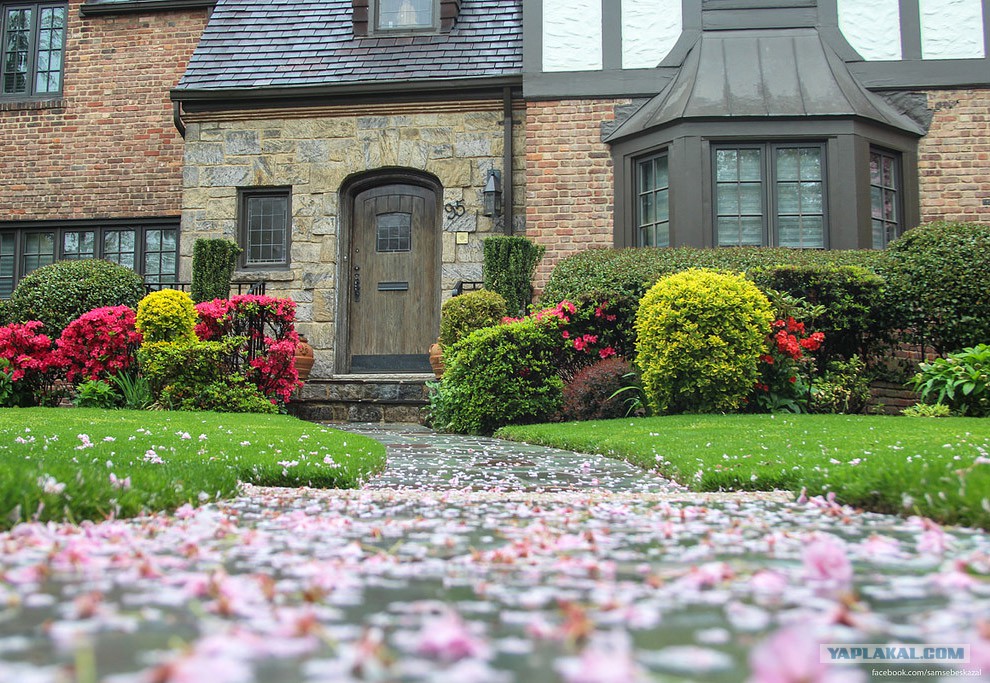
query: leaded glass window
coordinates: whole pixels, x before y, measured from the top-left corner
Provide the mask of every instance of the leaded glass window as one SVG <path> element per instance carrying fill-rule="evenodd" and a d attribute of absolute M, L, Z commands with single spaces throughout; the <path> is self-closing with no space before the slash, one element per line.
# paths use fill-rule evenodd
<path fill-rule="evenodd" d="M 871 214 L 871 221 L 873 248 L 882 250 L 891 241 L 897 238 L 902 231 L 899 206 L 900 174 L 898 155 L 873 148 L 870 155 Z"/>
<path fill-rule="evenodd" d="M 67 6 L 63 3 L 0 4 L 2 23 L 0 35 L 0 96 L 39 96 L 61 93 L 66 32 Z"/>
<path fill-rule="evenodd" d="M 377 226 L 376 233 L 377 242 L 376 251 L 380 253 L 407 252 L 411 251 L 411 228 L 412 216 L 408 213 L 390 213 L 376 215 Z"/>
<path fill-rule="evenodd" d="M 765 208 L 764 199 L 763 148 L 728 148 L 715 150 L 715 194 L 717 243 L 721 246 L 761 246 L 764 242 Z"/>
<path fill-rule="evenodd" d="M 637 198 L 636 211 L 637 237 L 639 246 L 654 246 L 665 247 L 670 245 L 669 212 L 669 186 L 668 157 L 665 153 L 641 160 L 636 163 Z"/>
<path fill-rule="evenodd" d="M 242 235 L 245 254 L 245 262 L 247 266 L 255 266 L 288 265 L 289 215 L 289 191 L 285 190 L 245 192 L 242 196 Z"/>
<path fill-rule="evenodd" d="M 817 147 L 777 147 L 775 153 L 776 211 L 777 245 L 782 247 L 801 248 L 824 248 L 824 192 L 822 148 Z"/>
<path fill-rule="evenodd" d="M 21 269 L 22 277 L 45 265 L 49 265 L 55 261 L 55 248 L 56 244 L 54 232 L 32 232 L 25 235 L 23 241 Z"/>

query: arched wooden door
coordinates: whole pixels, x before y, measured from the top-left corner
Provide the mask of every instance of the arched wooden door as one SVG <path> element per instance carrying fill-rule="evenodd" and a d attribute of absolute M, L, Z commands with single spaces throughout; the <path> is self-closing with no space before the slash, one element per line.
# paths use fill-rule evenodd
<path fill-rule="evenodd" d="M 427 351 L 437 337 L 439 328 L 439 246 L 436 193 L 428 188 L 413 184 L 391 183 L 363 190 L 354 195 L 351 223 L 348 294 L 348 334 L 349 370 L 354 373 L 431 372 Z"/>

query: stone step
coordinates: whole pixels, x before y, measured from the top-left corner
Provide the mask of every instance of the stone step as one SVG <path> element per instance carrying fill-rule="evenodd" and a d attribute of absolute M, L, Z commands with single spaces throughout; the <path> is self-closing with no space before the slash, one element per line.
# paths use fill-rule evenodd
<path fill-rule="evenodd" d="M 407 423 L 423 424 L 425 420 L 425 408 L 428 404 L 428 390 L 425 383 L 434 379 L 433 374 L 396 374 L 382 375 L 360 374 L 336 376 L 329 379 L 321 379 L 308 381 L 289 404 L 290 412 L 300 418 L 313 421 Z"/>

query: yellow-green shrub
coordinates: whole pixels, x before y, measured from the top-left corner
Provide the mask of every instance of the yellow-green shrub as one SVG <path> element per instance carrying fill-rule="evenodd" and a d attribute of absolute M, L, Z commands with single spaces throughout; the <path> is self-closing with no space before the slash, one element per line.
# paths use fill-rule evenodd
<path fill-rule="evenodd" d="M 138 304 L 136 319 L 136 328 L 143 336 L 144 342 L 156 342 L 163 341 L 176 342 L 197 340 L 194 331 L 197 315 L 192 299 L 188 294 L 177 290 L 164 289 L 147 295 Z"/>
<path fill-rule="evenodd" d="M 756 381 L 758 359 L 764 352 L 772 318 L 772 307 L 765 295 L 744 277 L 710 270 L 690 269 L 662 279 L 648 291 L 641 301 L 636 320 L 636 361 L 642 372 L 642 382 L 651 407 L 656 413 L 699 412 L 708 413 L 734 410 L 740 407 Z"/>

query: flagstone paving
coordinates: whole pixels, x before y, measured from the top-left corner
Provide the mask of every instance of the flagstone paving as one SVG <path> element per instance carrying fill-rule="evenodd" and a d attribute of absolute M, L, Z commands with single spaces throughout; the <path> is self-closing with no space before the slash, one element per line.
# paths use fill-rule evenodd
<path fill-rule="evenodd" d="M 347 426 L 388 444 L 389 469 L 358 491 L 245 488 L 241 497 L 218 504 L 135 520 L 78 525 L 20 525 L 0 538 L 0 682 L 101 681 L 108 683 L 404 681 L 617 683 L 631 681 L 867 681 L 876 667 L 827 667 L 820 663 L 818 643 L 962 643 L 970 645 L 971 661 L 947 675 L 893 680 L 980 680 L 990 676 L 990 540 L 985 532 L 940 527 L 928 521 L 856 512 L 827 499 L 792 501 L 790 494 L 695 494 L 620 461 L 486 439 L 436 435 L 421 427 Z"/>

